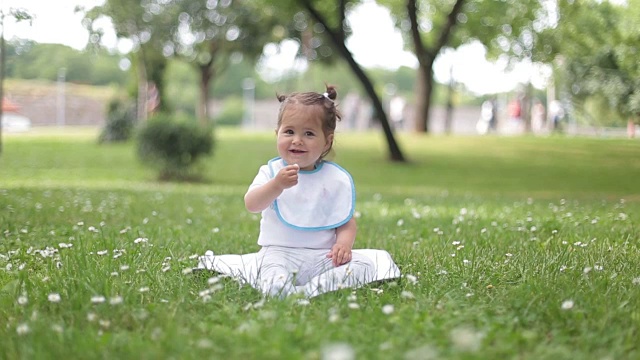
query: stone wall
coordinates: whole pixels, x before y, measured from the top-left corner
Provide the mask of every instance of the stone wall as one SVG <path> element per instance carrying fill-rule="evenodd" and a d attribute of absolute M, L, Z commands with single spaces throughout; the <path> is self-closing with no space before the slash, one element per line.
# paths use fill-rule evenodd
<path fill-rule="evenodd" d="M 32 126 L 57 126 L 61 125 L 76 126 L 100 126 L 104 125 L 106 116 L 106 104 L 101 100 L 90 97 L 85 97 L 76 95 L 66 96 L 61 104 L 64 105 L 64 112 L 59 112 L 58 99 L 56 95 L 47 94 L 43 95 L 16 95 L 10 96 L 10 99 L 20 107 L 18 113 L 30 119 Z"/>
<path fill-rule="evenodd" d="M 56 126 L 60 125 L 79 126 L 104 126 L 106 115 L 106 104 L 116 91 L 112 89 L 95 87 L 81 84 L 65 83 L 63 88 L 59 88 L 57 83 L 32 81 L 16 81 L 8 80 L 5 87 L 5 98 L 18 107 L 17 113 L 30 119 L 32 126 Z"/>

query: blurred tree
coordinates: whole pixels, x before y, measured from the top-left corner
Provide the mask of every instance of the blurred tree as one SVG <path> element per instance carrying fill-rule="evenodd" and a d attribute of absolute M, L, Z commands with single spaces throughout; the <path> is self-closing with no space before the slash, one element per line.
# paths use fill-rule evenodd
<path fill-rule="evenodd" d="M 5 41 L 5 75 L 7 78 L 12 77 L 20 77 L 16 72 L 15 68 L 19 65 L 23 65 L 19 57 L 26 56 L 36 44 L 33 40 L 28 40 L 15 38 L 9 41 Z M 32 61 L 25 60 L 26 63 L 30 63 Z"/>
<path fill-rule="evenodd" d="M 397 26 L 403 34 L 406 43 L 410 45 L 418 60 L 418 78 L 416 93 L 415 127 L 417 132 L 428 132 L 429 116 L 433 94 L 434 82 L 433 66 L 436 58 L 444 48 L 455 48 L 473 41 L 480 41 L 495 57 L 499 54 L 518 60 L 530 57 L 533 44 L 533 36 L 540 22 L 539 17 L 544 15 L 542 1 L 535 0 L 383 0 L 379 2 L 388 7 L 394 17 Z"/>
<path fill-rule="evenodd" d="M 0 9 L 0 155 L 2 152 L 2 121 L 4 101 L 4 84 L 5 74 L 6 52 L 6 47 L 4 35 L 5 27 L 5 22 L 8 18 L 17 22 L 24 21 L 32 21 L 32 15 L 23 9 L 14 9 L 12 8 L 7 11 Z"/>
<path fill-rule="evenodd" d="M 165 76 L 166 80 L 169 85 L 167 89 L 167 100 L 172 110 L 189 114 L 196 114 L 196 104 L 192 99 L 198 99 L 200 91 L 198 71 L 189 63 L 182 61 L 177 58 L 172 58 L 169 62 Z M 266 84 L 260 77 L 255 70 L 254 64 L 244 58 L 240 63 L 232 63 L 216 76 L 212 81 L 212 94 L 211 98 L 220 99 L 225 99 L 229 97 L 243 97 L 243 90 L 240 85 L 245 78 L 250 77 L 254 79 L 255 83 L 255 96 L 259 99 L 264 99 L 275 100 L 275 92 L 272 84 Z M 213 110 L 210 115 L 213 117 Z"/>
<path fill-rule="evenodd" d="M 230 65 L 225 68 L 224 72 L 219 74 L 213 81 L 213 91 L 215 98 L 224 98 L 230 96 L 242 97 L 244 89 L 240 86 L 247 77 L 252 78 L 255 85 L 255 98 L 262 98 L 275 99 L 275 93 L 274 89 L 267 85 L 262 79 L 256 71 L 254 60 L 243 57 L 241 61 L 236 63 L 232 61 Z"/>
<path fill-rule="evenodd" d="M 166 11 L 163 5 L 166 1 L 130 0 L 106 0 L 104 4 L 84 12 L 83 24 L 90 31 L 89 43 L 90 47 L 99 47 L 103 34 L 102 29 L 95 25 L 96 21 L 104 17 L 109 18 L 112 22 L 118 38 L 131 40 L 133 46 L 130 54 L 137 74 L 138 85 L 137 90 L 137 120 L 146 120 L 149 111 L 153 108 L 164 106 L 164 102 L 160 100 L 163 95 L 163 81 L 162 74 L 166 61 L 161 51 L 163 42 L 169 23 L 172 19 L 172 14 Z M 157 98 L 149 95 L 152 89 L 157 89 Z M 85 11 L 77 7 L 75 11 Z"/>
<path fill-rule="evenodd" d="M 167 98 L 170 103 L 170 107 L 177 113 L 181 115 L 196 114 L 196 104 L 193 100 L 198 98 L 198 76 L 194 68 L 188 64 L 177 59 L 170 59 L 167 67 L 165 76 L 169 85 L 166 90 L 167 94 Z"/>
<path fill-rule="evenodd" d="M 640 26 L 640 0 L 628 0 L 626 7 L 620 8 L 623 18 L 620 24 L 622 42 L 617 51 L 617 55 L 620 60 L 620 67 L 627 83 L 630 84 L 628 96 L 623 95 L 624 100 L 623 102 L 622 113 L 628 117 L 628 121 L 629 137 L 635 136 L 635 128 L 630 128 L 636 124 L 640 124 Z"/>
<path fill-rule="evenodd" d="M 32 79 L 44 79 L 52 81 L 56 81 L 60 68 L 66 68 L 66 81 L 85 84 L 100 85 L 116 84 L 123 85 L 127 83 L 127 73 L 119 68 L 120 57 L 101 50 L 94 54 L 79 51 L 60 44 L 39 44 L 32 41 L 14 40 L 7 43 L 6 76 L 15 78 Z"/>
<path fill-rule="evenodd" d="M 569 90 L 564 94 L 570 97 L 577 108 L 587 109 L 590 103 L 604 104 L 631 123 L 637 122 L 640 115 L 640 65 L 638 61 L 640 40 L 640 30 L 637 25 L 640 21 L 640 0 L 630 0 L 622 5 L 593 0 L 562 0 L 557 3 L 557 26 L 542 33 L 541 39 L 545 45 L 543 51 L 534 54 L 543 60 L 557 65 L 556 71 L 564 76 L 557 77 L 565 84 L 560 86 Z"/>
<path fill-rule="evenodd" d="M 111 54 L 105 51 L 102 51 L 97 54 L 93 54 L 88 57 L 91 64 L 89 78 L 85 80 L 80 79 L 77 81 L 82 81 L 96 85 L 113 85 L 126 86 L 131 81 L 129 68 L 122 68 L 120 64 L 123 59 L 122 56 Z M 84 57 L 89 54 L 83 53 Z"/>
<path fill-rule="evenodd" d="M 211 117 L 207 105 L 210 99 L 211 80 L 232 63 L 239 63 L 245 57 L 251 60 L 257 59 L 262 53 L 264 45 L 269 42 L 281 40 L 284 33 L 280 31 L 274 7 L 253 1 L 232 0 L 222 1 L 192 0 L 173 0 L 167 2 L 167 6 L 173 7 L 172 11 L 177 21 L 176 25 L 170 28 L 170 37 L 164 42 L 163 51 L 165 56 L 175 55 L 192 65 L 198 70 L 199 76 L 200 93 L 196 116 L 202 124 L 208 123 Z M 240 86 L 241 81 L 235 85 Z"/>
<path fill-rule="evenodd" d="M 293 85 L 282 84 L 289 88 L 298 89 L 302 86 L 308 85 L 310 80 L 321 83 L 325 81 L 334 84 L 339 84 L 338 91 L 342 94 L 353 92 L 363 95 L 362 86 L 351 70 L 346 62 L 331 64 L 327 64 L 319 62 L 312 62 L 307 70 L 302 74 L 298 76 L 297 80 Z M 395 70 L 390 70 L 382 68 L 367 68 L 367 73 L 375 87 L 376 93 L 383 94 L 386 86 L 391 85 L 395 88 L 396 94 L 403 96 L 409 101 L 414 101 L 416 82 L 415 69 L 403 66 Z M 441 84 L 435 83 L 435 96 L 431 102 L 442 105 L 446 102 L 443 97 L 445 90 Z M 466 103 L 474 99 L 463 98 Z M 280 83 L 293 81 L 289 79 Z"/>
<path fill-rule="evenodd" d="M 347 62 L 351 70 L 361 84 L 370 100 L 376 116 L 383 130 L 389 149 L 389 158 L 393 161 L 405 161 L 404 155 L 396 141 L 380 98 L 370 78 L 363 69 L 355 60 L 346 45 L 346 41 L 351 31 L 346 18 L 347 14 L 358 1 L 343 0 L 319 2 L 308 0 L 270 1 L 264 0 L 268 3 L 277 4 L 283 12 L 281 16 L 288 19 L 292 19 L 288 26 L 292 34 L 298 34 L 298 39 L 300 46 L 300 53 L 309 61 L 324 59 L 332 59 L 334 52 Z"/>

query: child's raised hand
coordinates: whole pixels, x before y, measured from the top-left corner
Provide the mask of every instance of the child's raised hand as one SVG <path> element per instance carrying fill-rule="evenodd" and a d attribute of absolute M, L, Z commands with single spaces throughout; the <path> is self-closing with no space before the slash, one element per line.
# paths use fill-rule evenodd
<path fill-rule="evenodd" d="M 298 173 L 300 168 L 298 164 L 291 164 L 281 169 L 275 177 L 274 179 L 278 185 L 281 189 L 285 189 L 290 188 L 294 186 L 298 183 Z"/>

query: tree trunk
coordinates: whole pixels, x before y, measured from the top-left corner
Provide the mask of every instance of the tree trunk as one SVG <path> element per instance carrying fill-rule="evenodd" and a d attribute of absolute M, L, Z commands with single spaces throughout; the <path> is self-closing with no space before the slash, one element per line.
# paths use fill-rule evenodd
<path fill-rule="evenodd" d="M 361 83 L 372 102 L 376 114 L 376 118 L 380 123 L 389 147 L 389 155 L 391 160 L 394 161 L 404 162 L 405 159 L 395 139 L 382 103 L 373 86 L 368 77 L 355 61 L 349 52 L 345 58 Z M 345 50 L 348 51 L 345 46 Z"/>
<path fill-rule="evenodd" d="M 197 109 L 197 118 L 200 124 L 204 126 L 209 125 L 210 121 L 210 117 L 208 103 L 210 96 L 210 81 L 213 76 L 213 72 L 210 64 L 207 64 L 199 66 L 200 78 L 200 88 L 199 101 Z"/>
<path fill-rule="evenodd" d="M 341 34 L 342 28 L 335 30 L 330 27 L 324 17 L 319 14 L 309 1 L 301 1 L 304 7 L 318 23 L 324 26 L 329 38 L 339 53 L 348 63 L 352 71 L 361 83 L 370 99 L 374 108 L 376 114 L 376 118 L 381 124 L 389 149 L 389 158 L 393 161 L 404 162 L 406 160 L 395 139 L 382 103 L 374 88 L 372 83 L 366 74 L 354 59 L 351 53 L 345 45 L 344 38 Z"/>
<path fill-rule="evenodd" d="M 454 82 L 453 78 L 451 78 L 448 86 L 447 99 L 446 107 L 445 122 L 445 132 L 448 136 L 452 133 L 453 111 Z"/>
<path fill-rule="evenodd" d="M 430 49 L 425 45 L 422 38 L 418 17 L 419 12 L 418 7 L 417 0 L 407 0 L 406 7 L 408 16 L 410 23 L 410 30 L 415 54 L 419 62 L 418 75 L 416 109 L 414 123 L 416 132 L 428 132 L 430 127 L 428 127 L 434 80 L 433 71 L 433 66 L 435 59 L 443 47 L 448 43 L 452 30 L 456 24 L 458 14 L 460 13 L 466 0 L 456 0 L 439 35 L 434 45 Z"/>
<path fill-rule="evenodd" d="M 419 65 L 417 72 L 418 72 L 416 87 L 417 87 L 416 96 L 416 108 L 414 118 L 415 131 L 425 133 L 429 132 L 429 119 L 433 89 L 433 73 L 429 64 L 424 65 Z"/>

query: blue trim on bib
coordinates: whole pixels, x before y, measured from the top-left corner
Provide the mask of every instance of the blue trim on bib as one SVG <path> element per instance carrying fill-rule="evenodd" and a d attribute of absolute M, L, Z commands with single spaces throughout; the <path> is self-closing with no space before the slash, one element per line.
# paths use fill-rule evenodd
<path fill-rule="evenodd" d="M 339 165 L 333 162 L 323 160 L 316 169 L 308 171 L 300 171 L 300 173 L 309 174 L 317 172 L 322 168 L 325 163 L 334 166 L 348 176 L 351 185 L 352 205 L 348 215 L 346 219 L 335 224 L 319 227 L 301 227 L 291 224 L 285 220 L 283 218 L 278 208 L 277 199 L 273 202 L 275 212 L 279 220 L 288 227 L 296 230 L 305 231 L 318 231 L 334 229 L 339 227 L 345 224 L 352 219 L 353 215 L 355 212 L 355 205 L 356 197 L 355 186 L 352 175 Z M 286 161 L 280 157 L 276 157 L 268 161 L 268 166 L 270 170 L 272 179 L 275 175 L 272 163 L 281 160 L 286 167 Z"/>

